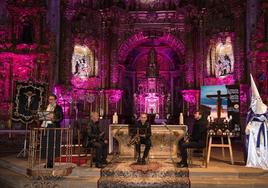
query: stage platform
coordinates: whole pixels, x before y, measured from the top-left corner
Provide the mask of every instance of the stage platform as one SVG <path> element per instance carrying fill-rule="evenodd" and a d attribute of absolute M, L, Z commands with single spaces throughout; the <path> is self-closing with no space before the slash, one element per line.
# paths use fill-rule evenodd
<path fill-rule="evenodd" d="M 235 164 L 231 165 L 228 157 L 222 159 L 220 148 L 212 151 L 212 157 L 207 169 L 202 167 L 202 163 L 199 158 L 194 158 L 193 165 L 188 168 L 183 170 L 175 167 L 169 161 L 154 159 L 150 160 L 151 164 L 167 165 L 170 170 L 174 172 L 187 172 L 189 169 L 189 187 L 194 188 L 208 187 L 217 188 L 259 188 L 268 187 L 268 172 L 261 169 L 247 168 L 244 166 L 243 157 L 241 150 L 241 146 L 236 146 L 234 149 L 234 158 Z M 71 174 L 65 177 L 57 177 L 41 179 L 35 178 L 29 178 L 27 175 L 27 170 L 28 160 L 21 158 L 16 158 L 16 153 L 0 153 L 0 188 L 18 188 L 43 187 L 72 188 L 97 188 L 98 183 L 105 182 L 105 179 L 100 179 L 101 175 L 100 169 L 94 168 L 90 168 L 87 164 L 73 169 Z M 145 175 L 143 178 L 149 175 L 152 171 L 148 168 L 148 172 L 144 171 L 137 172 Z M 129 167 L 134 161 L 127 160 L 122 162 Z M 101 173 L 107 173 L 111 168 L 104 168 Z M 120 173 L 127 169 L 121 169 Z M 158 187 L 152 185 L 146 187 Z M 109 155 L 109 159 L 113 158 Z M 134 181 L 135 178 L 129 181 Z M 175 181 L 180 181 L 175 178 Z M 136 170 L 139 170 L 137 166 Z"/>
<path fill-rule="evenodd" d="M 177 168 L 173 162 L 169 160 L 151 160 L 145 165 L 139 165 L 134 161 L 130 159 L 119 159 L 114 161 L 103 169 L 101 171 L 101 176 L 98 182 L 98 188 L 117 188 L 121 187 L 134 188 L 138 188 L 136 187 L 143 188 L 151 187 L 160 188 L 186 188 L 190 187 L 189 172 L 188 168 Z"/>

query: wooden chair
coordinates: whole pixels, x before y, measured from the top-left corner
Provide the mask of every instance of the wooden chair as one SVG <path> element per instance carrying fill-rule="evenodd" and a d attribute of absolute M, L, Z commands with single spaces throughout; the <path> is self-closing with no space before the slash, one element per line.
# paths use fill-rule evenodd
<path fill-rule="evenodd" d="M 79 129 L 78 131 L 78 166 L 80 166 L 80 161 L 83 160 L 90 161 L 90 167 L 92 167 L 93 159 L 93 155 L 92 157 L 93 150 L 92 152 L 91 148 L 87 148 L 82 145 L 83 141 L 81 137 L 81 133 Z M 82 141 L 82 144 L 81 142 Z"/>
<path fill-rule="evenodd" d="M 189 166 L 193 164 L 193 155 L 194 151 L 199 151 L 201 150 L 200 156 L 202 159 L 202 165 L 206 167 L 207 169 L 207 148 L 205 147 L 203 148 L 189 148 L 187 149 L 188 157 L 188 164 Z M 196 155 L 195 157 L 197 157 Z"/>
<path fill-rule="evenodd" d="M 198 150 L 200 151 L 201 149 L 201 154 L 203 155 L 199 156 L 202 158 L 202 165 L 206 167 L 204 168 L 207 168 L 207 158 L 208 144 L 209 134 L 207 131 L 206 140 L 206 144 L 204 148 L 189 148 L 187 149 L 188 159 L 188 164 L 191 165 L 192 165 L 193 157 L 193 155 L 194 151 Z"/>
<path fill-rule="evenodd" d="M 88 148 L 90 155 L 91 153 L 90 163 L 90 167 L 93 167 L 94 158 L 96 161 L 95 157 L 96 159 L 96 149 L 93 147 L 89 147 L 91 148 Z"/>

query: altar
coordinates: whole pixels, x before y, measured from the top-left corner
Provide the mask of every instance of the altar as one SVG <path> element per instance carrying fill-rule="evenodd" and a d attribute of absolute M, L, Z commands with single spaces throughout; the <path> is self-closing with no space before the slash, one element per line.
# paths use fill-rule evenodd
<path fill-rule="evenodd" d="M 184 125 L 152 125 L 152 137 L 151 135 L 152 146 L 149 155 L 150 158 L 176 158 L 177 156 L 177 149 L 178 141 L 184 137 L 186 131 L 186 126 Z M 129 146 L 127 145 L 130 139 L 129 132 L 129 128 L 127 124 L 111 124 L 109 127 L 109 153 L 113 152 L 113 144 L 114 138 L 118 143 L 119 151 L 119 155 L 123 157 L 134 157 L 134 146 Z"/>

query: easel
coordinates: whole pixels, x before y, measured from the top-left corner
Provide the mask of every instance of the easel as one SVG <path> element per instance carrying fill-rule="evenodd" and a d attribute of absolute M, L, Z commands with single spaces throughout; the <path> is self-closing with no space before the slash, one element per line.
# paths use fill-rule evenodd
<path fill-rule="evenodd" d="M 230 158 L 232 166 L 234 163 L 233 158 L 232 147 L 231 143 L 230 134 L 224 135 L 211 135 L 210 133 L 209 138 L 208 152 L 207 157 L 207 164 L 208 164 L 210 160 L 211 148 L 214 147 L 222 148 L 222 155 L 224 159 L 225 157 L 225 153 L 224 149 L 227 148 L 229 148 Z M 215 138 L 216 137 L 220 137 L 221 139 L 221 144 L 213 144 L 212 142 L 213 138 Z M 227 137 L 228 143 L 226 144 L 224 144 L 224 137 Z"/>
<path fill-rule="evenodd" d="M 25 125 L 26 125 L 25 132 L 24 146 L 22 150 L 21 150 L 17 156 L 17 158 L 22 157 L 26 158 L 24 157 L 26 157 L 26 153 L 28 153 L 27 146 L 27 138 L 28 126 L 28 122 L 26 122 Z"/>
<path fill-rule="evenodd" d="M 27 138 L 28 126 L 29 122 L 26 122 L 25 125 L 26 126 L 25 131 L 24 148 L 23 146 L 23 148 L 19 153 L 17 156 L 17 158 L 22 157 L 24 157 L 25 159 L 26 155 L 27 153 L 28 155 L 27 144 Z M 44 112 L 40 115 L 42 115 L 40 119 L 39 117 L 39 119 L 47 121 L 46 116 L 46 115 Z"/>

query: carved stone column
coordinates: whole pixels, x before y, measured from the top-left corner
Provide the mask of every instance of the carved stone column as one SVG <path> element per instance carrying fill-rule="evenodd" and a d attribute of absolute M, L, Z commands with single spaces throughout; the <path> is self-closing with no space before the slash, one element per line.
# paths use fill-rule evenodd
<path fill-rule="evenodd" d="M 246 39 L 246 43 L 247 61 L 247 80 L 248 84 L 250 80 L 249 77 L 249 73 L 250 73 L 254 70 L 252 66 L 253 57 L 252 55 L 252 51 L 254 51 L 252 43 L 252 41 L 255 37 L 256 36 L 252 35 L 253 32 L 256 28 L 257 23 L 258 7 L 258 2 L 255 0 L 248 0 L 247 7 L 247 14 L 246 12 L 247 18 L 246 35 L 247 35 Z"/>
<path fill-rule="evenodd" d="M 115 8 L 111 10 L 111 20 L 112 18 L 111 25 L 111 32 L 110 41 L 111 50 L 110 67 L 110 80 L 109 78 L 111 88 L 119 88 L 120 80 L 120 75 L 122 75 L 121 71 L 122 71 L 119 64 L 118 51 L 121 38 L 122 34 L 122 30 L 120 28 L 120 19 L 126 15 L 119 9 Z"/>
<path fill-rule="evenodd" d="M 110 87 L 113 88 L 118 88 L 120 72 L 118 62 L 117 53 L 118 45 L 117 41 L 118 35 L 117 36 L 118 30 L 116 26 L 113 26 L 112 30 L 111 43 L 111 57 L 110 62 L 111 66 L 110 73 Z"/>
<path fill-rule="evenodd" d="M 110 53 L 109 40 L 109 35 L 110 37 L 109 30 L 110 22 L 108 12 L 106 12 L 103 10 L 100 11 L 101 19 L 101 24 L 100 28 L 101 32 L 100 47 L 99 58 L 100 56 L 99 64 L 100 68 L 101 84 L 101 88 L 109 88 L 110 68 L 109 64 L 110 59 L 109 58 Z"/>
<path fill-rule="evenodd" d="M 234 10 L 235 26 L 235 33 L 234 50 L 235 62 L 234 67 L 234 71 L 235 79 L 240 82 L 240 81 L 245 80 L 244 67 L 245 60 L 244 58 L 245 54 L 244 49 L 245 38 L 245 34 L 244 27 L 245 29 L 244 20 L 244 13 L 241 9 L 241 7 L 240 6 L 238 11 L 238 8 Z"/>
<path fill-rule="evenodd" d="M 70 61 L 71 61 L 73 47 L 72 32 L 72 21 L 75 14 L 75 11 L 72 9 L 67 9 L 64 14 L 65 18 L 66 18 L 63 27 L 65 27 L 64 40 L 63 44 L 64 48 L 62 50 L 61 55 L 62 59 L 61 60 L 61 67 L 64 67 L 64 69 L 59 69 L 59 81 L 62 83 L 68 83 L 70 79 L 71 75 L 70 73 L 71 71 L 71 65 Z"/>
<path fill-rule="evenodd" d="M 203 85 L 203 81 L 204 73 L 205 72 L 204 68 L 206 65 L 206 60 L 204 52 L 205 45 L 204 44 L 204 24 L 203 18 L 201 16 L 202 16 L 201 14 L 199 18 L 198 21 L 198 27 L 197 36 L 196 53 L 195 61 L 196 63 L 195 73 L 196 81 L 196 86 L 197 88 L 202 85 Z"/>
<path fill-rule="evenodd" d="M 110 66 L 111 60 L 110 56 L 111 52 L 111 48 L 110 47 L 111 43 L 110 36 L 111 38 L 110 29 L 111 24 L 110 17 L 110 12 L 108 11 L 100 10 L 101 21 L 100 28 L 101 33 L 100 36 L 100 47 L 99 58 L 100 56 L 99 63 L 100 70 L 101 86 L 100 84 L 101 89 L 105 89 L 105 90 L 110 88 L 110 71 L 111 67 Z M 106 116 L 109 114 L 109 102 L 108 104 L 109 99 L 109 95 L 103 94 L 102 98 L 100 105 L 100 107 L 103 111 L 103 115 Z"/>
<path fill-rule="evenodd" d="M 54 44 L 51 49 L 53 56 L 53 61 L 51 61 L 51 63 L 55 63 L 55 67 L 57 67 L 54 71 L 54 77 L 53 82 L 58 83 L 59 81 L 60 76 L 59 71 L 61 69 L 60 66 L 60 46 L 61 41 L 60 39 L 61 33 L 60 29 L 61 23 L 61 13 L 60 11 L 61 7 L 60 0 L 53 0 L 55 1 L 50 1 L 48 2 L 46 15 L 48 20 L 49 20 L 47 25 L 49 25 L 49 29 L 53 36 L 53 42 Z M 44 33 L 43 37 L 47 36 Z M 45 19 L 43 19 L 44 23 L 45 21 Z M 51 41 L 47 41 L 50 43 L 51 43 Z M 42 24 L 45 25 L 45 23 Z M 44 17 L 45 18 L 45 14 Z"/>
<path fill-rule="evenodd" d="M 186 87 L 189 88 L 193 88 L 194 84 L 194 62 L 193 45 L 193 40 L 192 29 L 192 25 L 188 23 L 185 27 L 185 46 L 186 50 L 185 61 L 186 66 L 185 64 L 186 71 L 185 73 L 186 83 L 187 84 Z"/>

